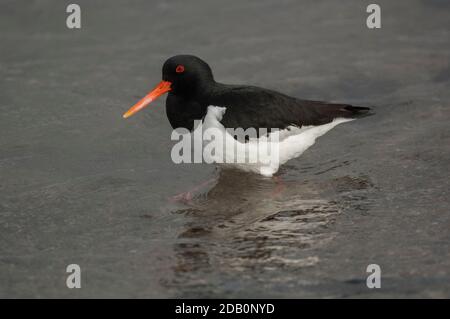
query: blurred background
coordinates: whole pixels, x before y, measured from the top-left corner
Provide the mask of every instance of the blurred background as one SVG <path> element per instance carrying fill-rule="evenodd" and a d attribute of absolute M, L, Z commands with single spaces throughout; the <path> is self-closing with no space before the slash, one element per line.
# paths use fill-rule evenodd
<path fill-rule="evenodd" d="M 81 8 L 81 29 L 66 28 L 66 6 L 73 1 L 39 0 L 0 0 L 0 297 L 60 297 L 239 298 L 364 297 L 450 297 L 450 234 L 449 195 L 450 143 L 450 2 L 442 0 L 414 1 L 376 1 L 381 7 L 381 29 L 366 28 L 366 7 L 373 1 L 260 1 L 75 1 Z M 170 160 L 171 129 L 165 114 L 164 97 L 127 121 L 121 115 L 160 81 L 162 63 L 170 56 L 182 53 L 195 54 L 209 63 L 218 82 L 261 86 L 302 98 L 373 106 L 376 115 L 341 125 L 324 136 L 301 157 L 290 161 L 277 175 L 285 181 L 281 188 L 271 179 L 230 171 L 223 171 L 207 165 L 176 165 Z M 66 265 L 80 264 L 82 289 L 66 288 Z M 382 270 L 382 289 L 368 289 L 366 267 L 375 262 Z M 196 192 L 194 200 L 185 203 L 171 201 L 173 196 L 209 179 L 214 181 Z"/>

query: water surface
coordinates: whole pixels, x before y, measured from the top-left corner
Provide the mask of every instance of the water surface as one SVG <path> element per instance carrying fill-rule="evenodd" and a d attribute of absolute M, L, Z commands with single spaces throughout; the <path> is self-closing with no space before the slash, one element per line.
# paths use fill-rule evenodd
<path fill-rule="evenodd" d="M 142 1 L 124 2 L 78 1 L 82 9 L 82 30 L 66 29 L 65 1 L 9 1 L 0 3 L 0 39 L 2 43 L 0 69 L 0 297 L 282 297 L 449 297 L 450 263 L 449 249 L 450 89 L 450 8 L 445 1 L 378 1 L 382 8 L 382 29 L 367 30 L 364 1 L 305 1 L 227 1 L 226 5 L 209 1 Z M 120 115 L 160 80 L 162 64 L 167 57 L 180 53 L 193 53 L 209 62 L 219 82 L 259 85 L 299 97 L 373 106 L 377 115 L 340 125 L 325 135 L 300 158 L 288 162 L 273 179 L 202 165 L 174 165 L 170 159 L 170 127 L 165 115 L 163 98 L 127 121 Z M 382 290 L 368 290 L 365 284 L 367 264 L 378 263 L 382 269 Z M 67 264 L 76 263 L 82 267 L 82 289 L 68 290 L 65 285 Z M 189 202 L 172 202 L 171 197 L 209 180 Z"/>

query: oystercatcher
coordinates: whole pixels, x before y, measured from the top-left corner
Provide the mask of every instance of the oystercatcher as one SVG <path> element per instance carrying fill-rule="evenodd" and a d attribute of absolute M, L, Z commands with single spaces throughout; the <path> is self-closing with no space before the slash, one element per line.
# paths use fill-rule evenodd
<path fill-rule="evenodd" d="M 192 55 L 178 55 L 170 58 L 164 63 L 162 70 L 162 81 L 149 93 L 126 112 L 122 117 L 127 118 L 144 108 L 151 102 L 163 94 L 168 92 L 166 103 L 166 111 L 170 124 L 174 129 L 184 128 L 192 131 L 196 129 L 193 122 L 201 120 L 209 127 L 214 127 L 223 131 L 225 135 L 228 128 L 241 128 L 245 130 L 253 127 L 258 134 L 263 129 L 267 129 L 269 135 L 277 128 L 280 138 L 277 143 L 278 150 L 278 161 L 267 161 L 259 160 L 255 163 L 237 163 L 233 165 L 244 170 L 256 172 L 267 176 L 271 176 L 276 173 L 280 165 L 291 159 L 299 156 L 308 148 L 315 143 L 316 138 L 324 134 L 337 125 L 368 114 L 370 108 L 364 107 L 298 99 L 275 91 L 253 86 L 223 84 L 215 81 L 211 68 L 204 60 Z M 228 134 L 227 138 L 236 142 L 238 151 L 251 152 L 257 145 L 254 139 L 241 141 Z M 257 135 L 259 142 L 264 137 Z M 229 154 L 219 154 L 227 157 Z M 266 139 L 267 143 L 272 143 Z"/>

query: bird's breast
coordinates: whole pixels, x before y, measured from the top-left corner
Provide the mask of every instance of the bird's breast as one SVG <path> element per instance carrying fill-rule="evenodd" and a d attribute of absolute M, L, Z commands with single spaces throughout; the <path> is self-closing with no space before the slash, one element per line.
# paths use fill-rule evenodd
<path fill-rule="evenodd" d="M 173 94 L 169 94 L 166 101 L 166 113 L 169 121 L 171 125 L 174 129 L 182 127 L 192 131 L 194 127 L 194 121 L 203 119 L 206 114 L 207 106 L 199 102 L 181 97 Z"/>

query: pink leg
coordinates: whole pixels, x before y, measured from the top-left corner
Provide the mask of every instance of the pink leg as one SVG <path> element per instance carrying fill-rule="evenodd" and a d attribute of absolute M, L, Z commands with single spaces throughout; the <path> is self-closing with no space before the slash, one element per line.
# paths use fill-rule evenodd
<path fill-rule="evenodd" d="M 279 176 L 273 176 L 273 180 L 275 181 L 276 185 L 275 189 L 274 190 L 271 195 L 274 197 L 278 195 L 284 190 L 285 186 L 285 185 L 281 177 Z"/>
<path fill-rule="evenodd" d="M 194 195 L 194 193 L 201 189 L 202 188 L 215 181 L 215 179 L 209 179 L 211 180 L 207 180 L 199 184 L 192 189 L 186 192 L 181 193 L 169 198 L 170 201 L 179 202 L 189 202 L 193 199 Z"/>

